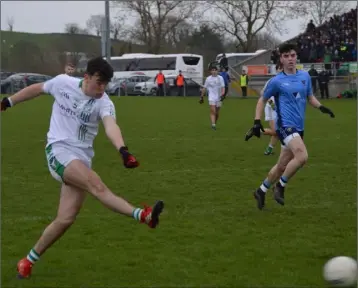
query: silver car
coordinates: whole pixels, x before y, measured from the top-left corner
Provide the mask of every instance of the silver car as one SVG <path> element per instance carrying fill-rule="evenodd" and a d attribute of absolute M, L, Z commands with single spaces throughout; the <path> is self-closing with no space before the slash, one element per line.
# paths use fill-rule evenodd
<path fill-rule="evenodd" d="M 107 89 L 107 93 L 110 95 L 117 95 L 121 96 L 128 95 L 137 95 L 139 94 L 135 93 L 134 88 L 136 84 L 148 81 L 150 77 L 142 75 L 135 75 L 137 76 L 133 76 L 126 78 L 120 78 L 114 79 L 108 84 Z"/>

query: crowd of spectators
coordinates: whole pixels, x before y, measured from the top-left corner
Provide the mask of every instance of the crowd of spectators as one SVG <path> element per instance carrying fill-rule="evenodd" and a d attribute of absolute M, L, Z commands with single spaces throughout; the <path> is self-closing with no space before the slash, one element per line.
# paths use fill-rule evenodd
<path fill-rule="evenodd" d="M 316 27 L 311 19 L 305 32 L 292 41 L 297 45 L 298 53 L 298 58 L 300 63 L 321 63 L 342 62 L 357 61 L 357 8 L 339 16 L 335 15 L 319 27 Z M 271 61 L 276 64 L 279 58 L 278 49 L 272 52 Z"/>

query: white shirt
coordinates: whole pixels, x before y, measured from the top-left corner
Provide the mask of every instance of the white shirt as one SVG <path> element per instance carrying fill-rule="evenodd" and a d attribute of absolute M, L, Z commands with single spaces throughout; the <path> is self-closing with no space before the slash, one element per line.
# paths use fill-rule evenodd
<path fill-rule="evenodd" d="M 207 90 L 208 91 L 208 95 L 209 101 L 219 101 L 221 96 L 221 92 L 222 88 L 225 88 L 225 83 L 223 77 L 219 75 L 215 76 L 209 75 L 206 79 L 204 86 Z"/>
<path fill-rule="evenodd" d="M 274 96 L 271 96 L 266 103 L 266 107 L 271 109 L 276 110 L 274 109 L 275 105 L 275 101 Z M 268 84 L 271 80 L 272 78 L 269 80 L 268 80 L 264 86 L 263 91 L 265 90 Z"/>
<path fill-rule="evenodd" d="M 82 80 L 63 74 L 45 82 L 43 88 L 45 93 L 51 94 L 55 100 L 52 111 L 49 130 L 47 134 L 47 145 L 60 141 L 72 146 L 93 151 L 93 142 L 98 133 L 99 122 L 106 116 L 111 116 L 115 118 L 115 107 L 106 93 L 99 99 L 95 99 L 84 94 L 81 88 Z"/>

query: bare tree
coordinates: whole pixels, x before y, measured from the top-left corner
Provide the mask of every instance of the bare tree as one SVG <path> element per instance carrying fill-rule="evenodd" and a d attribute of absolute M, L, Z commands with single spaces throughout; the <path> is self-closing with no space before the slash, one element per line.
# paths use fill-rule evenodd
<path fill-rule="evenodd" d="M 164 39 L 170 48 L 171 47 L 181 48 L 185 49 L 187 40 L 189 39 L 191 35 L 194 31 L 193 26 L 192 24 L 185 21 L 185 20 L 180 23 L 177 25 L 173 25 L 174 22 L 175 24 L 178 20 L 173 16 L 167 18 L 164 24 L 165 28 L 165 30 L 169 32 L 166 34 Z"/>
<path fill-rule="evenodd" d="M 117 16 L 111 21 L 110 25 L 111 35 L 113 38 L 114 39 L 118 40 L 124 36 L 123 34 L 127 32 L 123 30 L 121 33 L 121 29 L 123 28 L 124 24 L 124 20 L 126 19 L 126 15 L 119 15 L 121 16 Z"/>
<path fill-rule="evenodd" d="M 334 15 L 339 15 L 345 12 L 349 6 L 349 5 L 351 1 L 329 1 L 317 0 L 315 1 L 307 1 L 309 2 L 301 1 L 302 5 L 306 5 L 307 6 L 307 10 L 314 24 L 318 26 L 322 25 L 324 22 Z"/>
<path fill-rule="evenodd" d="M 153 53 L 157 53 L 161 50 L 164 40 L 173 27 L 174 27 L 185 21 L 198 16 L 194 14 L 201 2 L 178 0 L 174 1 L 156 0 L 151 1 L 143 0 L 135 0 L 133 1 L 117 1 L 117 5 L 121 6 L 122 9 L 126 10 L 130 13 L 133 13 L 137 20 L 136 25 L 130 27 L 132 34 L 132 38 L 134 38 L 147 46 L 148 52 Z M 167 21 L 168 17 L 175 17 L 176 21 L 173 21 L 169 26 Z"/>
<path fill-rule="evenodd" d="M 228 0 L 224 1 L 209 1 L 213 11 L 217 12 L 219 16 L 213 17 L 213 13 L 210 14 L 210 22 L 208 22 L 211 26 L 221 33 L 228 36 L 234 37 L 244 52 L 248 52 L 252 50 L 252 44 L 258 34 L 267 31 L 275 31 L 281 34 L 286 31 L 283 28 L 282 21 L 283 21 L 294 15 L 297 17 L 304 14 L 307 8 L 299 2 L 291 1 L 270 1 L 248 0 L 244 1 Z"/>
<path fill-rule="evenodd" d="M 87 30 L 83 28 L 82 28 L 76 23 L 69 23 L 65 24 L 65 29 L 64 29 L 66 34 L 80 34 L 85 35 L 89 34 Z"/>
<path fill-rule="evenodd" d="M 99 15 L 91 15 L 89 19 L 87 20 L 86 24 L 88 31 L 94 31 L 97 36 L 99 36 L 101 35 L 102 27 L 102 23 L 105 16 L 103 15 L 97 14 Z"/>
<path fill-rule="evenodd" d="M 70 34 L 79 34 L 79 33 L 81 29 L 77 23 L 69 23 L 65 24 L 65 33 Z"/>
<path fill-rule="evenodd" d="M 278 47 L 282 41 L 280 40 L 271 33 L 267 32 L 261 32 L 263 33 L 258 33 L 254 38 L 252 44 L 252 48 L 253 50 L 266 49 L 272 49 Z"/>
<path fill-rule="evenodd" d="M 10 16 L 12 17 L 8 17 L 7 20 L 8 29 L 9 31 L 13 31 L 14 23 L 14 17 Z"/>

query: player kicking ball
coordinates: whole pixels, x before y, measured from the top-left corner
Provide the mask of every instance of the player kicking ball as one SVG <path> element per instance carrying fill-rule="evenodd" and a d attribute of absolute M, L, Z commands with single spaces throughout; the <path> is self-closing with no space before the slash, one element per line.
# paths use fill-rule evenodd
<path fill-rule="evenodd" d="M 216 130 L 216 125 L 219 118 L 219 112 L 222 105 L 222 101 L 224 100 L 225 90 L 225 84 L 224 80 L 222 76 L 218 75 L 217 67 L 213 66 L 210 68 L 211 75 L 207 77 L 203 87 L 202 92 L 199 103 L 202 104 L 204 103 L 204 96 L 207 91 L 208 96 L 208 100 L 210 108 L 210 114 L 211 126 L 213 130 Z"/>
<path fill-rule="evenodd" d="M 159 218 L 164 206 L 163 202 L 158 200 L 153 207 L 136 208 L 121 198 L 115 195 L 102 181 L 96 172 L 91 169 L 92 159 L 94 155 L 93 142 L 98 132 L 99 123 L 102 119 L 106 135 L 122 157 L 125 168 L 135 168 L 139 166 L 138 162 L 125 145 L 120 129 L 116 122 L 115 108 L 108 95 L 104 93 L 106 86 L 113 76 L 113 68 L 101 57 L 89 60 L 83 80 L 71 77 L 64 74 L 56 77 L 44 83 L 35 84 L 27 87 L 9 98 L 3 98 L 1 104 L 2 111 L 26 101 L 33 99 L 43 93 L 52 94 L 54 101 L 45 151 L 50 172 L 53 177 L 62 183 L 57 215 L 55 219 L 43 232 L 41 237 L 25 258 L 21 259 L 17 264 L 18 278 L 30 278 L 33 265 L 38 261 L 45 251 L 53 245 L 66 231 L 74 223 L 88 192 L 95 197 L 104 205 L 113 211 L 133 218 L 139 222 L 147 224 L 151 228 L 155 228 L 159 222 Z"/>
<path fill-rule="evenodd" d="M 277 116 L 275 122 L 276 133 L 281 143 L 281 152 L 277 162 L 261 185 L 254 193 L 258 209 L 263 209 L 265 205 L 265 197 L 267 192 L 274 183 L 274 198 L 277 203 L 284 206 L 284 196 L 285 188 L 290 179 L 296 174 L 299 169 L 305 165 L 308 159 L 308 155 L 306 147 L 303 141 L 306 105 L 308 101 L 313 107 L 318 109 L 323 113 L 327 113 L 333 118 L 335 117 L 332 111 L 320 103 L 313 94 L 310 76 L 306 71 L 296 69 L 297 56 L 296 47 L 291 44 L 283 44 L 280 48 L 280 60 L 283 66 L 283 72 L 275 76 L 267 85 L 262 97 L 257 102 L 254 125 L 251 129 L 253 135 L 260 138 L 261 131 L 264 131 L 260 120 L 264 109 L 265 103 L 273 96 L 275 97 L 276 111 Z"/>

